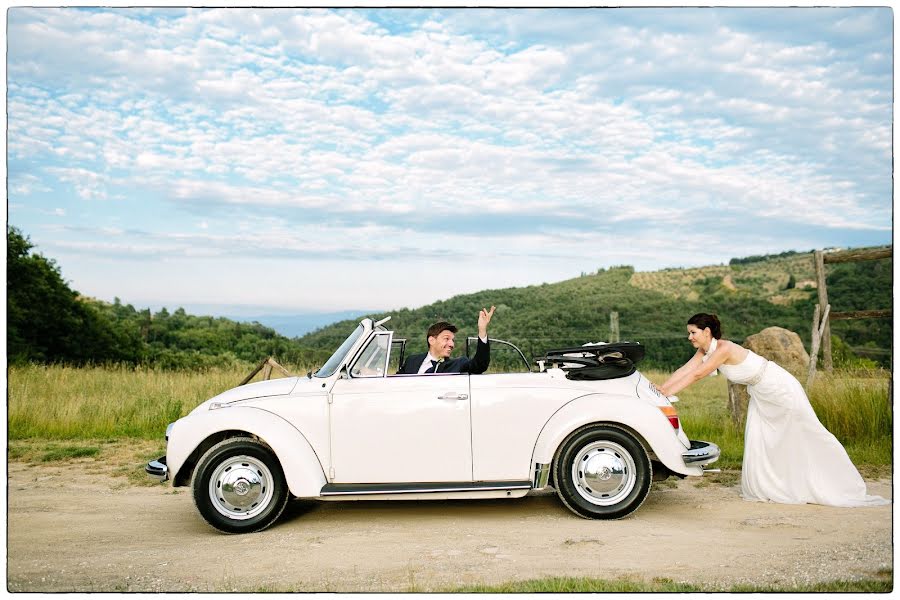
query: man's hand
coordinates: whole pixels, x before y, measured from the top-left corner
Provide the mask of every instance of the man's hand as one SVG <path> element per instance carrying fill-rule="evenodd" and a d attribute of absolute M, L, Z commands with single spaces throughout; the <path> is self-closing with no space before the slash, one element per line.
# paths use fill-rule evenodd
<path fill-rule="evenodd" d="M 478 324 L 478 329 L 479 337 L 482 338 L 487 339 L 487 328 L 495 310 L 495 306 L 491 306 L 489 311 L 483 308 L 479 313 Z"/>

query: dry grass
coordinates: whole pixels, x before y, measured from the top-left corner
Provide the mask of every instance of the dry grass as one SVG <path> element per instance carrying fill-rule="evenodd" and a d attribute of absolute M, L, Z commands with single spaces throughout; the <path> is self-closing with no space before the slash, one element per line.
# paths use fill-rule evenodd
<path fill-rule="evenodd" d="M 8 373 L 8 434 L 10 439 L 43 438 L 47 439 L 160 438 L 164 434 L 167 424 L 179 418 L 207 399 L 235 386 L 250 372 L 251 368 L 218 368 L 199 371 L 173 371 L 127 366 L 76 368 L 61 366 L 26 365 L 10 367 Z"/>
<path fill-rule="evenodd" d="M 236 385 L 247 375 L 249 369 L 213 369 L 197 372 L 101 367 L 79 369 L 57 366 L 11 366 L 8 372 L 8 438 L 11 442 L 21 440 L 63 441 L 68 440 L 91 441 L 148 440 L 161 444 L 167 424 L 181 417 L 205 400 Z M 811 402 L 821 421 L 845 446 L 852 460 L 862 468 L 878 469 L 892 463 L 892 412 L 889 399 L 890 373 L 881 370 L 820 376 L 812 391 Z M 691 438 L 713 441 L 723 450 L 718 466 L 726 470 L 740 468 L 743 449 L 743 431 L 732 420 L 726 406 L 727 384 L 723 376 L 704 379 L 683 391 L 676 407 L 685 430 Z M 60 459 L 90 456 L 93 451 L 78 445 L 67 450 L 62 445 L 57 450 Z M 662 383 L 669 373 L 650 371 L 645 373 L 653 382 Z M 10 458 L 18 458 L 22 448 L 11 443 Z M 111 451 L 105 446 L 100 446 L 102 453 Z"/>

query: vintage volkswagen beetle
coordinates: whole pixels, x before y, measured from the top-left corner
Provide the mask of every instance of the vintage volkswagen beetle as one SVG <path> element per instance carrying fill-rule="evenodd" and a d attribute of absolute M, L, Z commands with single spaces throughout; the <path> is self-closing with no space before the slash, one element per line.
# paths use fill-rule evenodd
<path fill-rule="evenodd" d="M 394 339 L 393 332 L 367 317 L 316 373 L 238 386 L 205 402 L 167 428 L 167 454 L 145 467 L 151 478 L 191 487 L 197 510 L 214 528 L 231 533 L 260 531 L 277 520 L 291 497 L 322 500 L 440 499 L 518 497 L 552 484 L 564 504 L 580 517 L 606 519 L 622 518 L 639 508 L 649 492 L 652 479 L 699 474 L 720 455 L 714 443 L 690 441 L 682 430 L 675 409 L 633 365 L 644 354 L 639 344 L 597 345 L 552 352 L 538 361 L 540 369 L 524 373 L 395 375 L 405 349 L 405 340 Z M 492 353 L 499 342 L 492 339 Z"/>

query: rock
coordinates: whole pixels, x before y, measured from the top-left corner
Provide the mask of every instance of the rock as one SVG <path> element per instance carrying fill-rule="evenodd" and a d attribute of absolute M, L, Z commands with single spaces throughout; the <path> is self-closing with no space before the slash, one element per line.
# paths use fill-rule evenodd
<path fill-rule="evenodd" d="M 798 334 L 789 330 L 778 327 L 769 327 L 759 333 L 747 337 L 742 345 L 763 357 L 778 364 L 796 377 L 800 378 L 805 377 L 809 363 L 809 356 Z"/>
<path fill-rule="evenodd" d="M 809 356 L 798 334 L 789 330 L 778 327 L 769 327 L 758 333 L 747 337 L 744 342 L 743 346 L 765 358 L 778 364 L 800 380 L 804 380 L 809 364 Z M 744 385 L 728 384 L 728 405 L 729 411 L 735 424 L 742 427 L 745 420 L 749 395 Z"/>

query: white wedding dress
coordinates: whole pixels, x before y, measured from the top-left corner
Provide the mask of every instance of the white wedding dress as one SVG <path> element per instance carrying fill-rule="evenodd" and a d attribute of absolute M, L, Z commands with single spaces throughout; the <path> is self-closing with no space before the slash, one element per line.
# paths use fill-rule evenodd
<path fill-rule="evenodd" d="M 750 398 L 747 412 L 740 494 L 748 500 L 796 504 L 808 503 L 836 506 L 871 506 L 890 503 L 885 498 L 867 495 L 865 483 L 840 443 L 819 421 L 799 381 L 777 364 L 749 351 L 747 357 L 738 365 L 723 364 L 718 368 L 732 383 L 747 384 Z"/>

